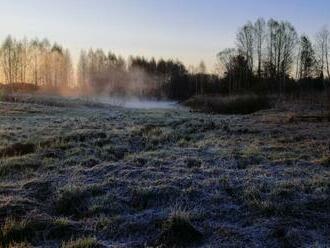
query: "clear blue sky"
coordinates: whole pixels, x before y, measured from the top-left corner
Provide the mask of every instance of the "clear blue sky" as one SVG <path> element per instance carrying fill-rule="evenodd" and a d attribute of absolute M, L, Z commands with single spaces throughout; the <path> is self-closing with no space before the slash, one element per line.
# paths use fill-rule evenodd
<path fill-rule="evenodd" d="M 292 22 L 300 33 L 304 32 L 312 36 L 324 25 L 330 25 L 330 0 L 325 0 L 0 0 L 0 40 L 10 33 L 17 38 L 25 37 L 30 38 L 38 37 L 42 38 L 46 37 L 71 49 L 74 58 L 78 57 L 81 48 L 103 48 L 122 55 L 126 58 L 129 54 L 181 59 L 186 64 L 198 64 L 200 60 L 204 60 L 210 68 L 214 66 L 216 53 L 223 48 L 233 46 L 237 29 L 248 20 L 255 20 L 259 17 L 282 19 Z"/>

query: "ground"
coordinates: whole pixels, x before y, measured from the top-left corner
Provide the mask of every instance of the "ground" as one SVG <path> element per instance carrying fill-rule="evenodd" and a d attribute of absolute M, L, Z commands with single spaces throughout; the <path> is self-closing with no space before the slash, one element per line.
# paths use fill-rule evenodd
<path fill-rule="evenodd" d="M 156 247 L 330 247 L 330 130 L 328 121 L 309 122 L 294 118 L 297 113 L 319 111 L 309 108 L 278 107 L 248 115 L 211 115 L 200 113 L 192 113 L 184 109 L 156 110 L 127 109 L 100 104 L 81 104 L 76 101 L 56 98 L 43 101 L 0 101 L 0 246 L 7 247 Z"/>

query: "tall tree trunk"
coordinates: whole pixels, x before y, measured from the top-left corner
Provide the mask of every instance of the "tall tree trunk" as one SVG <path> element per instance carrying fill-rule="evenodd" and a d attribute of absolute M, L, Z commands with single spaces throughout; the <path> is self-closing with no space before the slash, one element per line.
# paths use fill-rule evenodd
<path fill-rule="evenodd" d="M 325 55 L 326 67 L 328 78 L 329 79 L 330 79 L 330 75 L 329 64 L 329 56 L 328 52 L 329 54 L 328 47 L 328 41 L 326 41 L 325 48 Z"/>

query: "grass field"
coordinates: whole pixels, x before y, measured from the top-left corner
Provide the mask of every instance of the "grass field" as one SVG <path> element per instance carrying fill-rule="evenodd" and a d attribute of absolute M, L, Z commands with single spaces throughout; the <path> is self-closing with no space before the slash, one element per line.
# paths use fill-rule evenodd
<path fill-rule="evenodd" d="M 58 98 L 37 98 L 15 99 L 0 101 L 0 246 L 10 247 L 172 247 L 330 247 L 330 127 L 327 121 L 302 121 L 294 116 L 304 114 L 318 114 L 319 109 L 305 106 L 278 107 L 247 115 L 211 115 L 200 113 L 192 113 L 184 109 L 170 110 L 147 110 L 127 109 Z"/>

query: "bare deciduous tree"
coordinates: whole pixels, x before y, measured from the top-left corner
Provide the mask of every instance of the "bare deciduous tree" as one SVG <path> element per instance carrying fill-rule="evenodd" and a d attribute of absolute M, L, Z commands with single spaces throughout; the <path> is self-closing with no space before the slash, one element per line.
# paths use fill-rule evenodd
<path fill-rule="evenodd" d="M 8 83 L 12 83 L 17 82 L 18 76 L 18 69 L 19 59 L 18 55 L 17 42 L 16 40 L 11 38 L 11 36 L 8 36 L 3 43 L 1 47 L 1 58 L 2 66 L 5 76 L 6 80 Z"/>
<path fill-rule="evenodd" d="M 6 83 L 34 83 L 36 86 L 42 84 L 46 86 L 59 87 L 67 87 L 71 81 L 72 69 L 72 64 L 69 50 L 65 50 L 60 46 L 56 44 L 52 46 L 47 39 L 40 42 L 37 39 L 29 41 L 25 38 L 17 41 L 8 36 L 2 45 L 0 50 L 1 56 L 1 64 Z"/>
<path fill-rule="evenodd" d="M 316 42 L 315 47 L 316 45 L 316 51 L 317 59 L 319 70 L 319 76 L 323 78 L 325 74 L 326 74 L 328 78 L 330 78 L 329 51 L 330 51 L 329 47 L 330 43 L 330 33 L 327 27 L 323 27 L 320 32 L 317 33 L 316 38 Z"/>
<path fill-rule="evenodd" d="M 253 61 L 254 53 L 254 28 L 253 23 L 249 22 L 243 26 L 239 31 L 236 38 L 237 40 L 238 50 L 241 55 L 245 57 L 248 62 L 249 70 L 253 70 L 254 63 L 253 65 L 254 59 Z"/>
<path fill-rule="evenodd" d="M 268 77 L 273 78 L 279 81 L 279 87 L 280 91 L 284 87 L 285 81 L 286 76 L 290 74 L 293 62 L 294 61 L 295 49 L 297 42 L 297 33 L 292 25 L 288 22 L 279 22 L 272 19 L 269 20 L 267 25 L 268 27 L 268 59 L 266 63 L 266 73 Z"/>
<path fill-rule="evenodd" d="M 258 78 L 262 77 L 261 76 L 262 59 L 263 47 L 265 39 L 265 26 L 266 24 L 264 19 L 262 18 L 260 18 L 255 22 L 254 27 L 255 44 L 257 55 L 257 59 L 258 61 L 257 66 L 257 70 Z"/>

